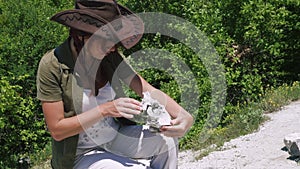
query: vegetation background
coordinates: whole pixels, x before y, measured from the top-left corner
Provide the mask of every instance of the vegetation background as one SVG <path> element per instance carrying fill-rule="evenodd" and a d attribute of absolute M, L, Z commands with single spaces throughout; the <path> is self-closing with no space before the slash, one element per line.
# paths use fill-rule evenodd
<path fill-rule="evenodd" d="M 198 90 L 200 94 L 197 99 L 202 105 L 196 110 L 197 114 L 194 126 L 186 136 L 180 140 L 180 149 L 200 149 L 211 144 L 221 145 L 225 140 L 253 131 L 264 120 L 263 113 L 276 110 L 285 104 L 300 97 L 300 86 L 298 82 L 300 77 L 300 0 L 158 0 L 154 1 L 148 0 L 119 0 L 119 2 L 136 12 L 162 12 L 180 17 L 192 23 L 200 30 L 206 34 L 218 53 L 224 65 L 227 87 L 226 105 L 224 110 L 215 110 L 223 112 L 218 125 L 208 131 L 212 135 L 205 143 L 199 142 L 199 137 L 207 118 L 211 102 L 211 83 L 204 65 L 195 53 L 188 47 L 168 37 L 164 37 L 159 34 L 151 35 L 145 35 L 140 44 L 133 49 L 124 52 L 129 54 L 143 48 L 159 48 L 167 50 L 183 59 L 191 70 L 196 78 L 198 86 L 193 90 Z M 46 129 L 40 104 L 36 97 L 36 91 L 35 80 L 38 63 L 44 53 L 60 44 L 68 35 L 68 29 L 48 20 L 52 15 L 61 10 L 73 8 L 73 0 L 0 0 L 0 86 L 1 90 L 0 101 L 0 168 L 22 168 L 24 160 L 30 160 L 33 166 L 45 158 L 49 158 L 49 140 L 50 136 Z M 140 73 L 150 82 L 167 93 L 179 102 L 181 91 L 173 78 L 164 71 L 150 69 Z"/>

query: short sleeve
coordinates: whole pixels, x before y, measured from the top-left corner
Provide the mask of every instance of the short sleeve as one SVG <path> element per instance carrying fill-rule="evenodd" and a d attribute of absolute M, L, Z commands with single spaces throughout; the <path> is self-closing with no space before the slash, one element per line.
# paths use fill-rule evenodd
<path fill-rule="evenodd" d="M 62 99 L 62 91 L 60 85 L 60 71 L 59 63 L 57 59 L 54 54 L 54 49 L 43 56 L 39 64 L 36 78 L 37 90 L 37 98 L 42 101 L 61 101 Z"/>

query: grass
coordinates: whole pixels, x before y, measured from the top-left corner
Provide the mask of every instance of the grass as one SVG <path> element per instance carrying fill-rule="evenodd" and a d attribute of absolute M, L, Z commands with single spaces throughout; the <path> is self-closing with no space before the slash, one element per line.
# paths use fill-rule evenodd
<path fill-rule="evenodd" d="M 44 149 L 37 153 L 32 155 L 31 160 L 32 165 L 33 163 L 33 169 L 49 169 L 51 168 L 50 164 L 51 154 L 51 141 L 49 141 L 49 142 L 45 147 Z"/>
<path fill-rule="evenodd" d="M 222 145 L 226 142 L 237 137 L 251 133 L 258 129 L 260 125 L 268 119 L 264 115 L 265 113 L 269 113 L 280 110 L 284 106 L 296 100 L 300 99 L 300 82 L 295 82 L 291 85 L 287 85 L 285 84 L 277 88 L 272 88 L 266 91 L 264 96 L 261 96 L 261 101 L 254 103 L 253 102 L 235 106 L 227 106 L 227 111 L 228 116 L 223 120 L 223 125 L 203 132 L 201 126 L 196 124 L 193 126 L 188 135 L 180 140 L 180 145 L 181 149 L 201 150 L 201 153 L 195 158 L 200 159 L 207 155 L 212 151 L 219 150 Z M 49 164 L 49 160 L 51 157 L 51 146 L 52 145 L 48 144 L 45 149 L 34 156 L 32 162 L 35 164 L 33 168 L 36 169 L 43 169 L 50 168 Z M 210 137 L 204 142 L 197 138 L 201 138 L 200 133 L 207 133 Z"/>

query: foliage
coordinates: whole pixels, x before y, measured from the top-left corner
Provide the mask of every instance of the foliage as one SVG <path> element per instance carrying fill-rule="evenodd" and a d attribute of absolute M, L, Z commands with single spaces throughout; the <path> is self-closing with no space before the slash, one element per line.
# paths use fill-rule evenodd
<path fill-rule="evenodd" d="M 290 80 L 298 80 L 299 68 L 298 64 L 299 60 L 299 21 L 299 2 L 295 0 L 283 1 L 278 0 L 274 1 L 251 0 L 245 1 L 228 0 L 216 1 L 193 1 L 189 0 L 181 1 L 175 1 L 170 0 L 166 1 L 141 1 L 137 2 L 133 1 L 125 1 L 126 5 L 138 12 L 148 11 L 155 12 L 163 12 L 179 16 L 193 23 L 209 37 L 226 64 L 228 85 L 228 100 L 236 102 L 249 99 L 258 99 L 257 95 L 262 93 L 267 84 L 273 85 L 282 84 L 283 81 Z M 254 81 L 258 83 L 250 83 Z"/>
<path fill-rule="evenodd" d="M 300 95 L 300 85 L 298 81 L 296 81 L 291 84 L 292 85 L 285 84 L 275 89 L 272 87 L 271 89 L 267 90 L 265 95 L 263 97 L 260 102 L 260 107 L 266 112 L 273 112 L 281 109 L 282 105 L 285 105 L 291 102 L 299 99 Z"/>
<path fill-rule="evenodd" d="M 0 72 L 1 76 L 0 83 L 1 90 L 0 119 L 0 125 L 1 135 L 0 140 L 2 147 L 0 151 L 1 158 L 0 163 L 1 167 L 6 168 L 18 168 L 18 160 L 21 158 L 29 158 L 30 154 L 43 148 L 49 139 L 49 135 L 46 131 L 43 116 L 39 102 L 35 99 L 36 95 L 35 76 L 39 60 L 44 53 L 55 46 L 67 36 L 60 27 L 50 22 L 49 17 L 59 10 L 71 5 L 70 1 L 58 1 L 50 0 L 44 1 L 32 0 L 28 1 L 18 0 L 0 0 L 0 56 Z"/>
<path fill-rule="evenodd" d="M 0 141 L 2 148 L 0 152 L 1 157 L 1 166 L 6 166 L 15 167 L 17 159 L 23 156 L 28 156 L 28 153 L 40 148 L 46 143 L 48 136 L 44 127 L 44 122 L 41 115 L 35 113 L 38 108 L 36 100 L 30 97 L 23 97 L 18 93 L 22 93 L 23 87 L 18 85 L 12 85 L 7 79 L 2 77 L 0 80 L 1 93 L 0 102 L 0 128 L 1 134 Z M 19 77 L 18 79 L 14 79 L 15 81 L 19 81 L 24 83 L 24 77 Z"/>
<path fill-rule="evenodd" d="M 299 6 L 299 1 L 267 1 L 255 0 L 243 4 L 239 13 L 240 17 L 236 23 L 236 28 L 234 34 L 236 41 L 239 45 L 250 47 L 250 55 L 253 65 L 257 65 L 259 63 L 260 68 L 256 68 L 260 74 L 265 74 L 264 82 L 272 84 L 278 82 L 282 84 L 282 79 L 298 80 L 299 68 L 295 68 L 296 64 L 298 63 L 299 57 L 299 34 L 300 26 L 299 28 L 300 10 L 294 7 Z M 294 67 L 293 70 L 287 67 Z"/>
<path fill-rule="evenodd" d="M 195 25 L 208 36 L 221 57 L 226 70 L 227 92 L 226 106 L 217 131 L 233 131 L 228 135 L 236 136 L 253 130 L 258 123 L 262 121 L 261 112 L 266 111 L 266 106 L 271 104 L 267 101 L 261 101 L 265 103 L 265 108 L 257 105 L 252 105 L 252 102 L 260 101 L 261 97 L 283 84 L 299 80 L 300 69 L 299 68 L 299 43 L 300 5 L 299 1 L 295 0 L 282 1 L 278 0 L 273 1 L 251 0 L 244 1 L 238 0 L 230 0 L 194 1 L 190 0 L 178 1 L 174 1 L 170 0 L 166 1 L 127 1 L 122 1 L 131 9 L 138 12 L 162 12 L 179 16 L 189 21 Z M 182 57 L 190 67 L 197 79 L 198 84 L 197 89 L 200 93 L 199 98 L 201 105 L 198 110 L 198 115 L 194 125 L 187 136 L 182 139 L 180 144 L 182 148 L 192 148 L 198 144 L 199 133 L 203 132 L 203 126 L 206 122 L 208 110 L 211 103 L 210 80 L 202 62 L 198 60 L 188 47 L 163 37 L 145 36 L 144 40 L 147 44 L 142 47 L 163 48 Z M 163 76 L 157 72 L 152 71 L 144 76 L 150 77 L 152 83 L 159 83 Z M 236 121 L 243 122 L 239 125 L 246 127 L 238 130 L 230 125 L 229 121 L 232 123 Z M 178 95 L 172 91 L 172 86 L 160 87 L 174 96 Z M 277 100 L 281 101 L 279 105 L 285 105 L 281 98 Z M 298 93 L 296 88 L 294 91 L 288 94 Z M 157 82 L 154 77 L 160 77 Z M 269 106 L 269 110 L 276 110 Z M 280 97 L 285 98 L 286 94 Z M 208 144 L 213 143 L 208 140 Z"/>

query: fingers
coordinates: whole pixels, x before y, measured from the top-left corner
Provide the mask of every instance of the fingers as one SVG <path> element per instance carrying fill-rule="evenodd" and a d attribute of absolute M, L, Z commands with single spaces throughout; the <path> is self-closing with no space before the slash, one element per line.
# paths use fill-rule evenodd
<path fill-rule="evenodd" d="M 166 135 L 164 136 L 173 137 L 180 137 L 184 136 L 185 132 L 186 134 L 187 128 L 184 124 L 185 124 L 184 120 L 180 119 L 181 118 L 177 118 L 172 120 L 171 121 L 171 125 L 169 126 L 162 126 L 160 130 L 162 134 Z"/>
<path fill-rule="evenodd" d="M 133 118 L 134 116 L 135 115 L 140 114 L 142 109 L 141 104 L 140 102 L 134 99 L 130 98 L 120 98 L 114 101 L 114 103 L 116 108 L 120 115 L 126 118 Z"/>
<path fill-rule="evenodd" d="M 138 108 L 141 108 L 141 103 L 138 101 L 134 99 L 130 98 L 126 98 L 125 97 L 124 102 L 133 104 L 139 106 Z"/>
<path fill-rule="evenodd" d="M 171 120 L 170 124 L 171 122 L 171 125 L 176 125 L 180 124 L 180 120 L 177 118 L 172 120 Z"/>
<path fill-rule="evenodd" d="M 122 116 L 122 117 L 127 118 L 129 119 L 134 117 L 134 115 L 121 112 L 118 113 Z"/>
<path fill-rule="evenodd" d="M 139 101 L 129 98 L 121 98 L 122 99 L 118 99 L 116 102 L 116 106 L 119 108 L 125 108 L 134 110 L 138 110 L 138 111 L 142 110 L 141 103 Z"/>
<path fill-rule="evenodd" d="M 173 125 L 171 126 L 165 126 L 161 127 L 161 129 L 160 130 L 162 134 L 168 137 L 181 137 L 185 134 L 185 130 L 184 127 L 183 127 L 180 125 Z"/>
<path fill-rule="evenodd" d="M 137 115 L 141 113 L 141 112 L 140 110 L 123 107 L 119 107 L 121 108 L 118 108 L 118 112 L 124 117 L 127 118 L 133 118 L 135 114 L 136 115 Z"/>

